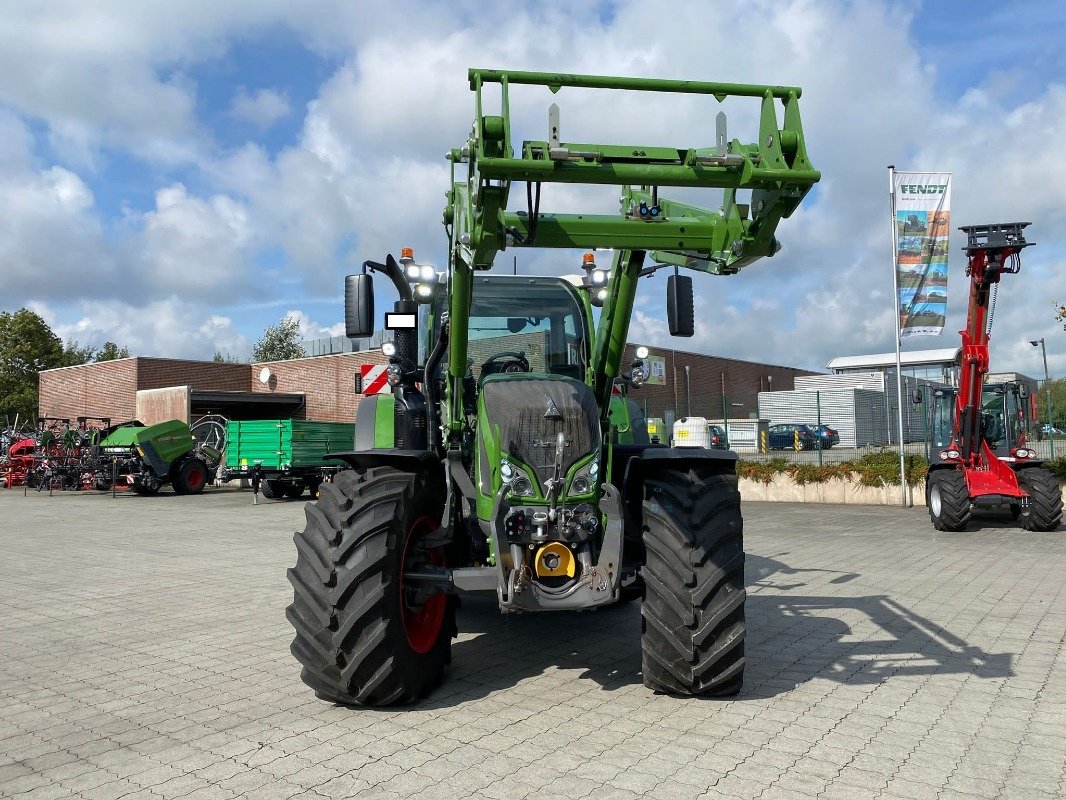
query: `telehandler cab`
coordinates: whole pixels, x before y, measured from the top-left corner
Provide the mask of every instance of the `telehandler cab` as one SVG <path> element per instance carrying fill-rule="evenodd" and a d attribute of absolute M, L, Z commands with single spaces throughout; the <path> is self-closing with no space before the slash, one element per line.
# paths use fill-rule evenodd
<path fill-rule="evenodd" d="M 742 687 L 745 637 L 742 520 L 733 452 L 619 442 L 610 425 L 611 392 L 619 375 L 638 385 L 647 375 L 641 355 L 623 371 L 622 359 L 639 278 L 669 265 L 667 308 L 672 335 L 694 335 L 692 278 L 676 274 L 679 267 L 725 276 L 781 249 L 774 232 L 821 176 L 808 161 L 799 112 L 800 88 L 470 69 L 477 113 L 469 139 L 448 154 L 453 177 L 444 212 L 449 254 L 446 273 L 415 263 L 412 254 L 364 264 L 364 272 L 345 279 L 347 336 L 366 337 L 375 325 L 371 271 L 389 277 L 400 298 L 385 317 L 396 338 L 386 349 L 391 397 L 367 397 L 359 406 L 356 439 L 374 446 L 335 455 L 349 464 L 307 509 L 307 526 L 296 535 L 297 563 L 288 573 L 295 595 L 286 615 L 297 631 L 291 650 L 302 666 L 302 678 L 323 699 L 348 704 L 405 704 L 424 696 L 441 681 L 455 634 L 458 594 L 475 592 L 494 594 L 502 612 L 594 609 L 642 593 L 642 664 L 645 685 L 656 691 L 689 695 L 731 695 Z M 727 139 L 725 115 L 718 113 L 716 145 L 706 149 L 564 142 L 557 105 L 548 108 L 547 139 L 513 145 L 508 91 L 519 84 L 559 90 L 606 89 L 756 98 L 762 103 L 758 138 L 751 145 Z M 599 269 L 591 252 L 578 279 L 486 275 L 498 253 L 508 247 L 614 249 L 610 270 Z M 620 215 L 541 212 L 541 186 L 552 182 L 621 186 Z M 726 190 L 718 213 L 659 196 L 662 186 Z M 526 209 L 507 210 L 513 181 L 526 182 Z M 499 115 L 485 113 L 482 101 L 490 86 L 500 87 Z"/>

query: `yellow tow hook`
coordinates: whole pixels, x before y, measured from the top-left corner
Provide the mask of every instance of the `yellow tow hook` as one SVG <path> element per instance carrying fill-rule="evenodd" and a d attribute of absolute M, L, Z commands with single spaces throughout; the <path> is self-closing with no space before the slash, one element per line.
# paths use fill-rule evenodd
<path fill-rule="evenodd" d="M 575 561 L 569 548 L 564 544 L 557 542 L 552 542 L 540 547 L 535 556 L 535 569 L 537 577 L 553 577 L 564 576 L 573 578 L 575 574 Z"/>

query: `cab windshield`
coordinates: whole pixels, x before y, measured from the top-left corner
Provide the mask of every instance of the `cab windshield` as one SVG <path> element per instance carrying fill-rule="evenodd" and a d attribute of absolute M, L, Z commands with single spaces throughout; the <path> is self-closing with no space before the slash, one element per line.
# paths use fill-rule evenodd
<path fill-rule="evenodd" d="M 574 289 L 560 279 L 539 277 L 475 277 L 469 323 L 468 361 L 474 378 L 479 379 L 484 375 L 506 372 L 530 372 L 559 374 L 582 379 L 588 358 L 588 337 L 580 302 Z"/>

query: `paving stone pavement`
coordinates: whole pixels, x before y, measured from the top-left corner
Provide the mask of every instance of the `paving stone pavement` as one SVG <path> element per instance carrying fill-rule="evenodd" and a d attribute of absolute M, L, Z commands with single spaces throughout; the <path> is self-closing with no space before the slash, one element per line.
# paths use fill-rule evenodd
<path fill-rule="evenodd" d="M 295 560 L 291 532 L 302 523 L 302 503 L 251 504 L 249 494 L 218 492 L 198 497 L 39 495 L 0 491 L 0 796 L 19 798 L 220 798 L 475 797 L 700 798 L 899 798 L 1055 798 L 1066 790 L 1066 532 L 1036 534 L 1019 531 L 1004 517 L 984 518 L 978 531 L 938 535 L 921 509 L 746 503 L 749 600 L 748 666 L 743 694 L 732 700 L 678 699 L 650 694 L 640 683 L 638 603 L 592 613 L 500 617 L 491 601 L 465 601 L 447 682 L 426 701 L 405 710 L 346 709 L 317 700 L 299 680 L 283 610 L 292 597 L 284 571 Z"/>

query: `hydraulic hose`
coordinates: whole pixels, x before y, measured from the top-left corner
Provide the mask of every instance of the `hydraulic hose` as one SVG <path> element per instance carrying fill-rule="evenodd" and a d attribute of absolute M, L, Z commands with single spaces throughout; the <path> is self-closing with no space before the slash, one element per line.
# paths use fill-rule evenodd
<path fill-rule="evenodd" d="M 437 444 L 437 440 L 439 425 L 436 392 L 436 373 L 446 351 L 448 338 L 447 329 L 447 323 L 442 322 L 438 338 L 425 364 L 423 379 L 423 392 L 426 402 L 427 440 L 428 448 L 439 456 L 443 455 Z"/>

